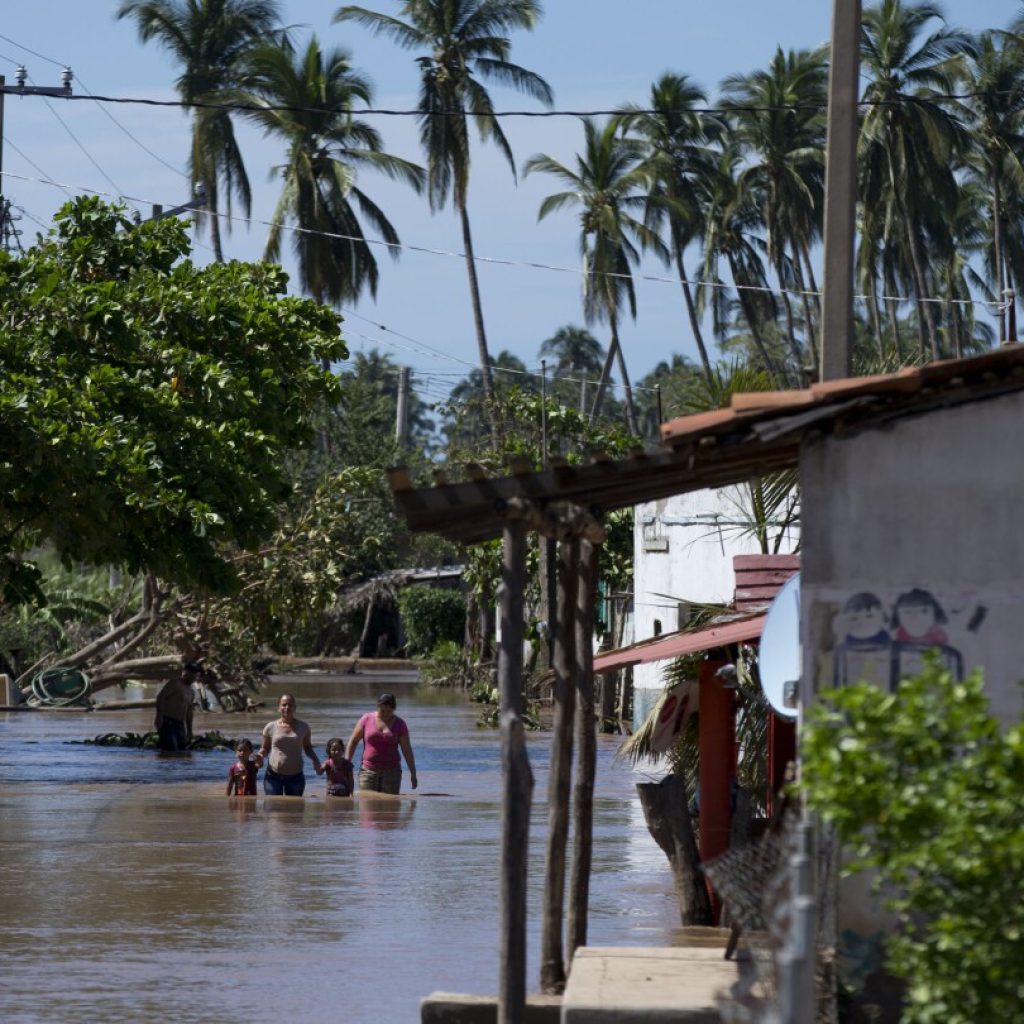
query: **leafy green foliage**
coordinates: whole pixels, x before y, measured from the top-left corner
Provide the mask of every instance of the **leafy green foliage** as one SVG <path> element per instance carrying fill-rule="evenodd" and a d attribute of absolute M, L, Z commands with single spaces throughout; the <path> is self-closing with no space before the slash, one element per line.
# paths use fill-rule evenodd
<path fill-rule="evenodd" d="M 399 598 L 399 605 L 406 634 L 408 651 L 411 656 L 421 656 L 433 651 L 444 641 L 462 642 L 465 626 L 465 598 L 460 591 L 411 586 L 402 591 Z"/>
<path fill-rule="evenodd" d="M 1020 880 L 1024 875 L 1024 817 L 1019 790 L 1024 773 L 1024 723 L 1003 731 L 990 712 L 978 671 L 961 683 L 933 662 L 919 677 L 903 680 L 893 695 L 862 683 L 830 693 L 810 711 L 802 739 L 802 787 L 810 806 L 835 827 L 853 854 L 848 870 L 877 872 L 877 886 L 899 919 L 899 931 L 887 940 L 888 968 L 908 982 L 904 1018 L 909 1024 L 972 1024 L 1016 1019 L 1024 999 L 1024 903 L 1020 898 Z"/>
<path fill-rule="evenodd" d="M 5 602 L 40 599 L 36 565 L 18 556 L 47 541 L 66 563 L 123 565 L 131 573 L 149 570 L 172 582 L 214 592 L 230 591 L 238 581 L 223 546 L 255 547 L 274 529 L 276 504 L 288 493 L 281 467 L 285 450 L 310 443 L 314 410 L 337 394 L 337 383 L 318 364 L 345 356 L 336 314 L 307 300 L 284 297 L 286 277 L 278 267 L 234 263 L 198 269 L 185 259 L 189 247 L 183 224 L 168 219 L 135 226 L 121 210 L 86 197 L 63 207 L 51 236 L 20 257 L 0 256 L 0 535 L 0 582 Z"/>

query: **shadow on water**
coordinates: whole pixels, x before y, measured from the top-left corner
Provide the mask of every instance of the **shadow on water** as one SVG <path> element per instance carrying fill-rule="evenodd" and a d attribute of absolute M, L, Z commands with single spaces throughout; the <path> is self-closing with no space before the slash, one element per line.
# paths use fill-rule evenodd
<path fill-rule="evenodd" d="M 85 746 L 79 741 L 108 732 L 146 731 L 151 711 L 0 715 L 0 950 L 4 1024 L 44 1021 L 136 1022 L 151 1016 L 194 1022 L 253 1015 L 281 1020 L 311 1013 L 332 1021 L 370 1019 L 356 1011 L 379 966 L 387 966 L 387 1017 L 398 1024 L 418 1020 L 418 999 L 435 989 L 493 993 L 497 983 L 498 844 L 500 835 L 500 767 L 498 734 L 475 728 L 479 709 L 460 700 L 423 701 L 412 686 L 392 686 L 411 731 L 423 792 L 391 797 L 379 794 L 326 799 L 323 780 L 308 772 L 306 798 L 223 797 L 231 751 L 161 759 L 153 751 Z M 667 863 L 645 831 L 628 772 L 611 764 L 615 743 L 600 742 L 590 940 L 594 944 L 664 944 L 677 921 Z M 315 695 L 296 684 L 299 717 L 309 722 L 318 750 L 331 735 L 347 736 L 360 715 L 371 708 L 381 684 L 358 683 Z M 549 734 L 532 734 L 528 741 L 536 778 L 530 849 L 530 983 L 536 985 Z M 241 715 L 200 714 L 195 728 L 256 739 L 273 712 Z"/>

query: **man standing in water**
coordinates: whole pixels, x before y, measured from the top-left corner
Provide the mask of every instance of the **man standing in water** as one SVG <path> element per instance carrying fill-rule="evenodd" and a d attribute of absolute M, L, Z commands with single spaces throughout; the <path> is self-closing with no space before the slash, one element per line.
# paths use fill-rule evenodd
<path fill-rule="evenodd" d="M 184 666 L 180 677 L 167 681 L 156 698 L 155 727 L 159 736 L 159 749 L 170 752 L 186 751 L 193 736 L 193 684 L 200 674 L 200 666 L 194 662 L 188 662 Z"/>

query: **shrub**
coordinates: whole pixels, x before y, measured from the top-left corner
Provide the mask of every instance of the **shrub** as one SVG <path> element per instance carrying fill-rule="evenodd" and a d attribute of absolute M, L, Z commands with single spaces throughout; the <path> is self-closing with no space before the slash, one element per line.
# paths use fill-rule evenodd
<path fill-rule="evenodd" d="M 1024 722 L 1003 731 L 989 710 L 979 672 L 960 682 L 933 662 L 916 678 L 903 680 L 893 695 L 862 683 L 826 694 L 826 702 L 810 710 L 802 741 L 802 785 L 810 807 L 835 826 L 852 856 L 847 871 L 873 871 L 877 887 L 900 922 L 898 931 L 886 939 L 887 968 L 906 982 L 905 1021 L 911 1024 L 971 1024 L 1018 1019 L 1024 996 L 1024 903 L 1019 894 L 1024 871 L 1024 813 L 1019 792 L 1024 774 Z"/>
<path fill-rule="evenodd" d="M 410 657 L 422 657 L 430 653 L 443 641 L 450 641 L 461 645 L 464 639 L 466 607 L 464 595 L 458 591 L 412 586 L 403 590 L 399 596 L 399 606 L 407 642 L 407 651 Z"/>

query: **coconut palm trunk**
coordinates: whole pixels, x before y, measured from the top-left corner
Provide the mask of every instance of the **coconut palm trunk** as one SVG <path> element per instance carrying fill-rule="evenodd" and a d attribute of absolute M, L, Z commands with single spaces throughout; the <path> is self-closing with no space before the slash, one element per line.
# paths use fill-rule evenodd
<path fill-rule="evenodd" d="M 692 293 L 685 272 L 682 249 L 677 239 L 673 236 L 673 254 L 694 339 L 698 349 L 704 375 L 709 385 L 713 385 L 713 376 L 708 352 L 703 337 Z"/>
<path fill-rule="evenodd" d="M 466 264 L 481 371 L 481 380 L 485 403 L 493 427 L 497 429 L 497 421 L 490 412 L 493 402 L 493 381 L 489 351 L 484 322 L 469 219 L 464 196 L 458 198 L 458 206 L 462 231 L 465 260 Z"/>
<path fill-rule="evenodd" d="M 1002 204 L 998 166 L 993 160 L 990 167 L 993 243 L 993 267 L 998 301 L 999 337 L 1001 343 L 1005 344 L 1008 336 L 1007 323 L 1008 318 L 1006 310 L 1002 304 L 1006 288 L 1006 279 L 1003 255 Z"/>

